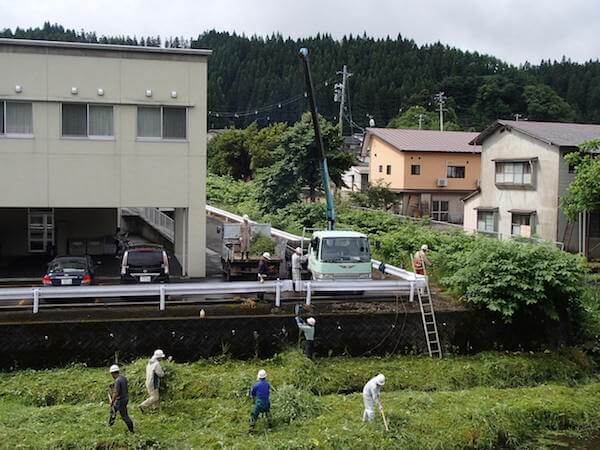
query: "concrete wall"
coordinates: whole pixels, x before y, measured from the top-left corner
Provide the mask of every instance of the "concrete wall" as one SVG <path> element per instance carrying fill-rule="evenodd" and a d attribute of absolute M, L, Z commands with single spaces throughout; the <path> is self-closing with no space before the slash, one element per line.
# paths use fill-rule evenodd
<path fill-rule="evenodd" d="M 498 207 L 498 232 L 504 236 L 510 236 L 512 215 L 508 211 L 513 209 L 530 210 L 536 210 L 536 225 L 535 234 L 544 239 L 552 241 L 557 241 L 558 215 L 557 209 L 559 200 L 558 185 L 558 174 L 560 159 L 558 148 L 547 144 L 515 131 L 506 131 L 502 133 L 496 133 L 488 138 L 483 144 L 481 164 L 481 193 L 465 202 L 465 229 L 474 230 L 477 225 L 477 207 Z M 534 172 L 535 188 L 531 190 L 508 188 L 497 188 L 495 181 L 495 159 L 512 159 L 518 159 L 539 158 L 534 166 Z"/>
<path fill-rule="evenodd" d="M 171 207 L 190 208 L 190 234 L 188 238 L 195 254 L 190 260 L 190 272 L 197 276 L 204 276 L 206 147 L 207 57 L 197 55 L 153 54 L 82 49 L 22 47 L 0 43 L 0 100 L 33 102 L 33 136 L 16 138 L 0 136 L 0 207 L 107 208 L 128 207 Z M 114 138 L 102 139 L 61 137 L 61 106 L 62 102 L 80 102 L 113 105 Z M 187 139 L 183 141 L 150 140 L 137 137 L 137 105 L 183 106 L 187 108 Z M 22 93 L 15 92 L 16 84 L 22 86 Z M 70 93 L 73 86 L 79 91 L 76 95 Z M 146 90 L 152 90 L 152 97 L 145 96 Z M 98 95 L 98 89 L 104 89 L 104 95 Z"/>

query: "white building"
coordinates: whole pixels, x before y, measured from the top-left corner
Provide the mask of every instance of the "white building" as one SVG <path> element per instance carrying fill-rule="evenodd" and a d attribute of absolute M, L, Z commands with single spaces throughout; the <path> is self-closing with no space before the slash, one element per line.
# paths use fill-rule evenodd
<path fill-rule="evenodd" d="M 575 175 L 564 158 L 565 154 L 576 150 L 578 146 L 588 140 L 600 137 L 600 125 L 499 120 L 479 135 L 472 143 L 482 145 L 480 190 L 465 198 L 464 229 L 498 234 L 502 237 L 521 236 L 525 237 L 536 236 L 545 240 L 562 243 L 568 250 L 580 250 L 579 223 L 569 223 L 560 208 L 560 199 Z M 589 216 L 590 249 L 600 242 L 600 222 L 596 213 Z"/>
<path fill-rule="evenodd" d="M 154 207 L 175 208 L 175 252 L 186 275 L 205 276 L 205 213 L 207 64 L 208 50 L 174 49 L 4 39 L 0 39 L 0 208 L 0 258 L 46 252 L 51 245 L 60 254 L 67 254 L 72 241 L 112 236 L 119 221 L 119 207 Z"/>

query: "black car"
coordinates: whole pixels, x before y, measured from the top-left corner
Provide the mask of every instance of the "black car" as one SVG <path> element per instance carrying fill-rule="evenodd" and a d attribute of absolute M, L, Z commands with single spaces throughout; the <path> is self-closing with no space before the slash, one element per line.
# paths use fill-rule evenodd
<path fill-rule="evenodd" d="M 137 245 L 129 248 L 124 252 L 121 267 L 121 281 L 124 283 L 165 283 L 169 281 L 169 259 L 167 253 L 162 247 L 153 245 Z"/>
<path fill-rule="evenodd" d="M 95 281 L 95 275 L 94 264 L 90 256 L 60 256 L 53 259 L 48 265 L 46 274 L 42 277 L 42 282 L 44 286 L 73 286 L 92 285 Z"/>

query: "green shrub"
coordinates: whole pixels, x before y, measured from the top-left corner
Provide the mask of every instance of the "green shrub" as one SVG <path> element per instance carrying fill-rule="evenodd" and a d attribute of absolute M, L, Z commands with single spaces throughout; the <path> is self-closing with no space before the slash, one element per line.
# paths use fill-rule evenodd
<path fill-rule="evenodd" d="M 289 423 L 306 418 L 316 417 L 321 414 L 322 408 L 320 399 L 316 396 L 306 391 L 289 384 L 285 384 L 273 390 L 272 403 L 273 416 L 277 423 Z"/>
<path fill-rule="evenodd" d="M 271 238 L 271 237 L 261 233 L 256 233 L 258 234 L 253 235 L 250 244 L 249 251 L 250 255 L 261 255 L 265 252 L 269 252 L 270 254 L 274 254 L 276 245 L 275 240 Z"/>

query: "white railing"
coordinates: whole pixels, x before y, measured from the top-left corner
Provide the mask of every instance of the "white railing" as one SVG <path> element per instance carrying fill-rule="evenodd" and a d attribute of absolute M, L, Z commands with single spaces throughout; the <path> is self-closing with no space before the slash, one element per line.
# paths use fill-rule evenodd
<path fill-rule="evenodd" d="M 41 300 L 52 299 L 143 297 L 158 297 L 159 310 L 165 310 L 168 296 L 251 294 L 271 293 L 275 295 L 274 303 L 276 307 L 281 307 L 282 293 L 295 291 L 293 280 L 276 280 L 263 282 L 228 282 L 156 284 L 152 285 L 83 286 L 75 287 L 44 287 L 0 288 L 0 305 L 5 302 L 14 301 L 31 300 L 33 314 L 39 312 Z M 296 288 L 301 292 L 305 292 L 305 301 L 307 305 L 311 304 L 313 292 L 343 292 L 364 291 L 389 292 L 395 294 L 408 294 L 412 302 L 415 288 L 425 288 L 426 278 L 417 276 L 412 280 L 372 280 L 350 281 L 306 281 L 298 282 Z M 76 302 L 71 304 L 62 306 L 77 306 Z M 106 307 L 107 303 L 101 306 Z"/>
<path fill-rule="evenodd" d="M 174 242 L 175 236 L 175 222 L 171 217 L 161 211 L 157 208 L 148 207 L 142 208 L 131 208 L 123 208 L 123 212 L 133 215 L 137 215 L 158 231 L 165 237 L 172 242 Z"/>

